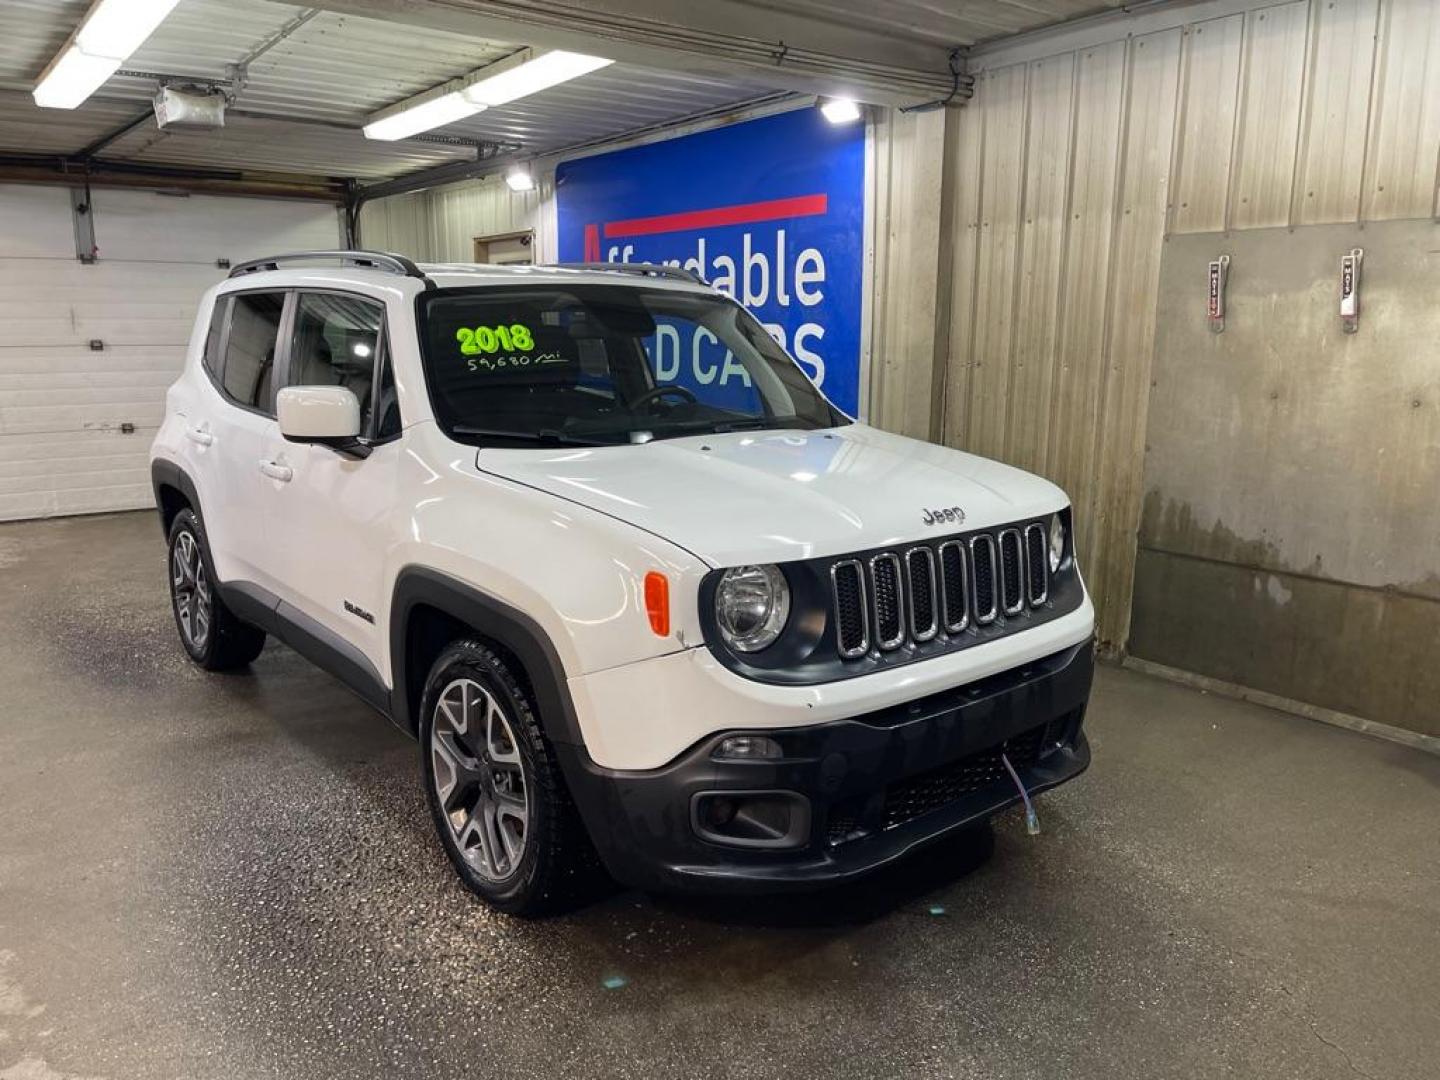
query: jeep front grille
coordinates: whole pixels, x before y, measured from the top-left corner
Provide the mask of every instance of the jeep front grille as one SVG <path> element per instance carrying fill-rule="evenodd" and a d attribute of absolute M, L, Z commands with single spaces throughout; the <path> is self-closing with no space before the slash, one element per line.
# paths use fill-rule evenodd
<path fill-rule="evenodd" d="M 831 573 L 837 629 L 837 642 L 842 658 L 851 659 L 864 655 L 869 649 L 869 624 L 862 564 L 858 560 L 850 559 L 835 564 L 831 569 Z"/>
<path fill-rule="evenodd" d="M 1045 527 L 1037 522 L 1028 526 L 1025 531 L 1025 548 L 1028 577 L 1029 600 L 1032 605 L 1043 603 L 1048 597 L 1049 575 L 1049 546 Z"/>
<path fill-rule="evenodd" d="M 871 581 L 874 610 L 875 644 L 882 650 L 894 649 L 901 645 L 906 637 L 904 622 L 903 603 L 904 590 L 902 586 L 899 558 L 893 553 L 883 553 L 870 559 Z"/>
<path fill-rule="evenodd" d="M 1025 576 L 1023 547 L 1019 531 L 1015 529 L 1006 529 L 1000 532 L 998 545 L 1000 554 L 1002 609 L 1007 616 L 1017 614 L 1025 608 L 1024 580 Z"/>
<path fill-rule="evenodd" d="M 842 659 L 856 659 L 876 650 L 887 653 L 906 645 L 924 644 L 944 634 L 951 636 L 1021 615 L 1029 608 L 1042 607 L 1049 599 L 1048 541 L 1042 523 L 1025 523 L 988 532 L 869 555 L 868 559 L 847 558 L 836 561 L 830 567 L 837 649 Z"/>
<path fill-rule="evenodd" d="M 971 540 L 971 560 L 973 573 L 974 621 L 979 625 L 987 625 L 995 621 L 998 614 L 996 552 L 994 538 L 986 533 Z"/>

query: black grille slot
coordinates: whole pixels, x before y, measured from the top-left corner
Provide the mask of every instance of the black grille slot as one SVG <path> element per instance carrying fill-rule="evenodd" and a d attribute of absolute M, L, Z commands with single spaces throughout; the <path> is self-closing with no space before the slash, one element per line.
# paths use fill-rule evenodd
<path fill-rule="evenodd" d="M 968 585 L 963 545 L 958 540 L 944 543 L 939 549 L 942 611 L 942 622 L 947 632 L 954 633 L 964 629 L 969 624 L 968 597 Z"/>
<path fill-rule="evenodd" d="M 876 644 L 883 650 L 896 649 L 904 640 L 905 634 L 900 559 L 891 552 L 873 557 L 871 561 L 871 573 L 873 584 L 874 621 Z"/>
<path fill-rule="evenodd" d="M 863 655 L 869 647 L 868 620 L 864 595 L 862 566 L 858 561 L 848 560 L 837 564 L 832 569 L 838 647 L 842 657 L 851 658 Z"/>
<path fill-rule="evenodd" d="M 1049 534 L 1046 522 L 1031 520 L 967 535 L 841 558 L 829 565 L 837 652 L 842 659 L 855 660 L 914 647 L 882 661 L 886 664 L 958 648 L 993 637 L 997 629 L 1020 631 L 1030 621 L 1005 622 L 1037 608 L 1034 617 L 1043 621 L 1050 616 Z"/>
<path fill-rule="evenodd" d="M 906 553 L 906 567 L 909 589 L 912 639 L 917 642 L 929 641 L 938 633 L 937 595 L 934 558 L 930 548 L 915 548 Z"/>
<path fill-rule="evenodd" d="M 1026 563 L 1028 575 L 1029 602 L 1036 607 L 1045 602 L 1048 597 L 1048 580 L 1049 564 L 1048 545 L 1045 528 L 1039 524 L 1032 524 L 1025 530 L 1026 556 Z"/>
<path fill-rule="evenodd" d="M 940 809 L 966 796 L 1004 785 L 1013 786 L 1000 755 L 1006 754 L 1017 771 L 1032 767 L 1038 762 L 1043 748 L 1046 725 L 1042 724 L 997 745 L 890 785 L 885 792 L 883 823 L 885 828 L 893 828 Z"/>
<path fill-rule="evenodd" d="M 1008 529 L 999 534 L 999 546 L 1001 575 L 1001 601 L 1005 615 L 1013 615 L 1022 611 L 1025 605 L 1024 582 L 1024 560 L 1021 536 L 1018 530 Z"/>
<path fill-rule="evenodd" d="M 976 624 L 984 625 L 994 621 L 998 613 L 996 554 L 994 538 L 988 535 L 979 535 L 971 540 L 971 557 L 973 581 L 973 610 Z"/>

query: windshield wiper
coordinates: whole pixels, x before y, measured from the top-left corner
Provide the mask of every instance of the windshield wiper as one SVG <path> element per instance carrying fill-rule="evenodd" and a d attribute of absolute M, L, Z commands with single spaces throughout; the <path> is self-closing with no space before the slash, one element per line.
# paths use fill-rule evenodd
<path fill-rule="evenodd" d="M 769 417 L 691 421 L 669 424 L 656 424 L 650 429 L 656 438 L 662 438 L 696 434 L 722 434 L 745 430 L 754 430 L 770 428 L 782 430 L 793 430 L 797 425 L 803 426 L 805 422 L 796 417 L 783 418 Z"/>
<path fill-rule="evenodd" d="M 520 431 L 475 427 L 463 425 L 455 425 L 450 429 L 454 434 L 487 438 L 515 440 L 557 445 L 594 446 L 611 445 L 605 441 L 574 436 L 556 429 L 543 428 L 532 431 Z"/>

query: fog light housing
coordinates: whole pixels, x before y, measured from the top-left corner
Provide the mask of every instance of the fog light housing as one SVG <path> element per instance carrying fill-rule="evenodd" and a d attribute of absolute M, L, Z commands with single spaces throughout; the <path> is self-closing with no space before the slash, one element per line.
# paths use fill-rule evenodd
<path fill-rule="evenodd" d="M 809 800 L 797 792 L 781 791 L 712 791 L 695 794 L 691 806 L 692 826 L 697 835 L 709 842 L 734 847 L 775 849 L 801 847 L 809 838 L 811 814 Z"/>
<path fill-rule="evenodd" d="M 783 757 L 783 750 L 777 741 L 766 736 L 755 735 L 726 736 L 717 746 L 713 755 L 716 759 L 735 760 L 753 760 L 776 759 Z"/>

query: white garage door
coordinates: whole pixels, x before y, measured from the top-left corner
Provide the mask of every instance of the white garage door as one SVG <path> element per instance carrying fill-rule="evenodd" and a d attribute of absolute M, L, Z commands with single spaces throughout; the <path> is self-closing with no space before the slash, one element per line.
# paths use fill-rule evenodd
<path fill-rule="evenodd" d="M 98 189 L 93 192 L 95 237 L 100 260 L 89 266 L 76 260 L 69 191 L 63 188 L 0 184 L 0 521 L 153 506 L 147 461 L 148 446 L 163 414 L 165 390 L 179 373 L 200 295 L 227 273 L 216 264 L 285 251 L 338 247 L 340 215 L 332 205 L 279 200 L 165 195 L 146 191 Z"/>

